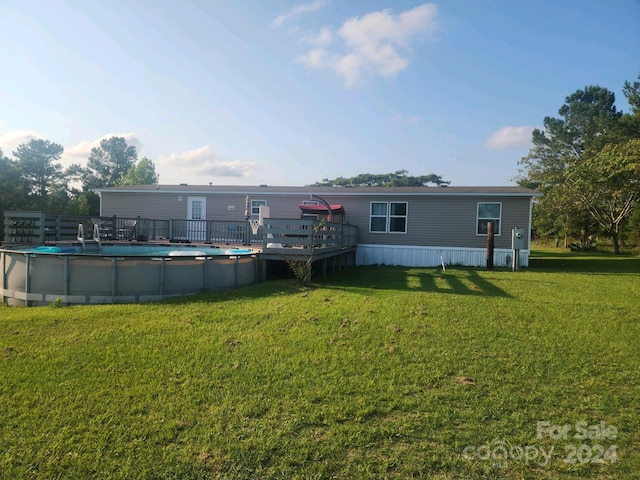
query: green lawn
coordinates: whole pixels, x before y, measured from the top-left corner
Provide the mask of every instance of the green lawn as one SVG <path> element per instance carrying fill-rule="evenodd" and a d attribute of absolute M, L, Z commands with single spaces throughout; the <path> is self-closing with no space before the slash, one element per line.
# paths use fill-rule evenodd
<path fill-rule="evenodd" d="M 78 307 L 0 308 L 0 478 L 148 479 L 235 478 L 438 478 L 543 478 L 632 478 L 640 472 L 640 257 L 539 250 L 532 256 L 531 267 L 519 272 L 460 268 L 436 269 L 385 267 L 352 268 L 330 276 L 311 289 L 299 289 L 293 280 L 278 280 L 233 291 L 152 304 Z"/>

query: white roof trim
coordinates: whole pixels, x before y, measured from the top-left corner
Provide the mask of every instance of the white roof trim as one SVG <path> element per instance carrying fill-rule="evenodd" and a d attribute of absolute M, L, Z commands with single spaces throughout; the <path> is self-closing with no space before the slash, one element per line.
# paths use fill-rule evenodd
<path fill-rule="evenodd" d="M 532 197 L 543 196 L 542 192 L 535 191 L 525 192 L 496 192 L 479 190 L 475 192 L 459 192 L 453 191 L 448 188 L 440 188 L 434 187 L 428 191 L 425 186 L 425 191 L 421 192 L 401 192 L 397 191 L 381 192 L 382 191 L 368 192 L 364 191 L 350 192 L 349 189 L 339 189 L 327 191 L 320 191 L 310 190 L 309 192 L 299 191 L 263 190 L 259 189 L 253 190 L 200 190 L 162 189 L 155 190 L 139 189 L 127 189 L 111 190 L 99 189 L 93 190 L 100 194 L 140 193 L 149 194 L 206 195 L 276 195 L 299 196 L 311 193 L 322 196 L 374 196 L 378 197 L 385 196 L 475 196 L 510 197 Z M 386 187 L 391 189 L 394 187 Z"/>

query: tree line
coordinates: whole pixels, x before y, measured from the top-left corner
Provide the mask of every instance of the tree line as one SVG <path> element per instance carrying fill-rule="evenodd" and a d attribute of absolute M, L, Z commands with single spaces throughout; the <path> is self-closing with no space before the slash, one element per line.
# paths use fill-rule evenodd
<path fill-rule="evenodd" d="M 367 173 L 363 174 L 359 174 L 353 177 L 338 177 L 335 179 L 325 179 L 312 185 L 321 187 L 326 186 L 361 187 L 372 187 L 376 186 L 387 187 L 422 187 L 430 184 L 434 184 L 438 186 L 448 185 L 452 182 L 443 180 L 441 176 L 434 174 L 415 176 L 408 175 L 408 170 L 398 170 L 392 173 L 380 174 L 373 174 Z"/>
<path fill-rule="evenodd" d="M 62 145 L 43 139 L 33 139 L 26 143 L 19 145 L 8 159 L 0 149 L 0 215 L 6 210 L 37 211 L 52 213 L 87 215 L 99 215 L 99 197 L 92 189 L 122 185 L 149 184 L 157 183 L 158 178 L 153 161 L 145 157 L 139 160 L 136 148 L 127 144 L 124 138 L 115 136 L 101 141 L 99 146 L 92 148 L 86 167 L 74 163 L 65 169 L 59 162 L 64 151 Z"/>
<path fill-rule="evenodd" d="M 567 246 L 572 239 L 577 239 L 577 247 L 587 247 L 599 233 L 611 239 L 612 252 L 619 253 L 622 241 L 639 245 L 640 238 L 640 81 L 626 81 L 622 89 L 631 110 L 625 114 L 616 108 L 614 93 L 601 86 L 588 86 L 568 96 L 558 111 L 559 117 L 544 117 L 543 129 L 533 129 L 532 146 L 527 156 L 520 160 L 519 184 L 545 193 L 534 205 L 533 229 L 542 237 L 553 237 Z"/>

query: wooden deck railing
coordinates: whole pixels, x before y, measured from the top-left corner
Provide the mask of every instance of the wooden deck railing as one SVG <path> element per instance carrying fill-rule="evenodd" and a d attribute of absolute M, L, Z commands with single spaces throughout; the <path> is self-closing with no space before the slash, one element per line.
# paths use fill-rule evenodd
<path fill-rule="evenodd" d="M 84 231 L 93 231 L 93 225 L 97 225 L 102 240 L 119 240 L 136 241 L 165 240 L 175 242 L 186 242 L 216 244 L 241 244 L 245 245 L 262 244 L 264 253 L 307 254 L 313 249 L 314 255 L 355 246 L 357 242 L 357 227 L 349 224 L 323 222 L 307 219 L 289 219 L 269 218 L 264 220 L 264 224 L 254 234 L 249 223 L 245 221 L 199 220 L 185 220 L 181 219 L 161 220 L 138 217 L 100 217 L 92 216 L 47 214 L 39 212 L 26 212 L 6 211 L 4 218 L 4 244 L 41 244 L 77 240 L 78 223 L 84 224 Z"/>
<path fill-rule="evenodd" d="M 356 246 L 357 240 L 357 229 L 354 225 L 319 221 L 306 219 L 284 219 L 270 218 L 264 220 L 263 233 L 263 254 L 300 255 L 318 255 Z"/>

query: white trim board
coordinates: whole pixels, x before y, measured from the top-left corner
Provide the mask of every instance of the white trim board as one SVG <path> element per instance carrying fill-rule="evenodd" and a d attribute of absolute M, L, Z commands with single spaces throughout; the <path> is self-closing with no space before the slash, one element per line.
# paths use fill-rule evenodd
<path fill-rule="evenodd" d="M 442 265 L 449 266 L 455 265 L 481 267 L 486 266 L 486 248 L 445 247 L 429 246 L 386 245 L 368 244 L 358 244 L 356 252 L 356 265 L 393 265 L 415 267 L 434 267 Z M 511 267 L 513 253 L 512 249 L 494 249 L 494 266 L 499 267 Z M 528 266 L 529 250 L 519 250 L 519 266 L 524 267 Z"/>

